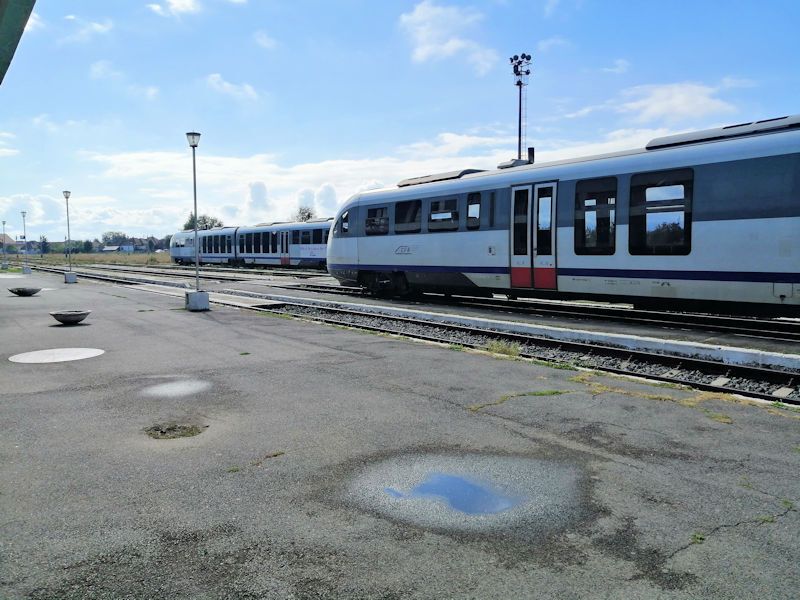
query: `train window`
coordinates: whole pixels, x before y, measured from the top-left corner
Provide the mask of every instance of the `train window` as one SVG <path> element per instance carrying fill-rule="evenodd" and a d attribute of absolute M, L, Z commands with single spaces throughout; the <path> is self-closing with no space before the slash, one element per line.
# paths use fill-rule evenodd
<path fill-rule="evenodd" d="M 575 253 L 579 255 L 611 255 L 615 253 L 615 230 L 617 179 L 612 177 L 592 180 L 579 181 L 576 186 L 576 197 L 574 231 Z"/>
<path fill-rule="evenodd" d="M 631 179 L 631 194 L 629 250 L 631 254 L 688 255 L 691 248 L 691 206 L 693 186 L 693 169 L 681 169 L 671 171 L 647 173 L 634 175 Z"/>
<path fill-rule="evenodd" d="M 428 226 L 429 231 L 448 231 L 457 230 L 459 225 L 458 200 L 456 198 L 443 200 L 433 200 L 431 203 L 431 209 Z"/>
<path fill-rule="evenodd" d="M 299 230 L 295 230 L 291 232 L 292 239 L 291 242 L 293 244 L 299 244 L 300 242 L 300 232 Z"/>
<path fill-rule="evenodd" d="M 469 193 L 467 201 L 467 228 L 472 230 L 480 228 L 481 197 L 481 193 Z"/>
<path fill-rule="evenodd" d="M 529 193 L 529 189 L 520 189 L 515 191 L 513 223 L 513 254 L 524 256 L 528 254 L 528 215 Z"/>
<path fill-rule="evenodd" d="M 278 236 L 277 232 L 271 232 L 271 252 L 273 253 L 277 253 L 278 251 Z"/>
<path fill-rule="evenodd" d="M 321 229 L 314 229 L 312 232 L 312 243 L 315 244 L 321 244 L 323 243 L 322 238 L 323 240 L 323 230 Z"/>
<path fill-rule="evenodd" d="M 334 228 L 334 237 L 345 236 L 349 234 L 349 211 L 345 211 L 339 218 L 336 222 Z"/>
<path fill-rule="evenodd" d="M 200 243 L 201 250 L 200 250 L 202 253 L 206 253 L 207 252 L 206 247 L 206 238 L 204 237 L 205 238 L 201 238 L 201 245 Z"/>
<path fill-rule="evenodd" d="M 232 253 L 232 236 L 226 236 L 226 251 L 228 254 Z"/>
<path fill-rule="evenodd" d="M 212 236 L 212 253 L 219 253 L 219 236 L 214 235 L 216 236 Z"/>
<path fill-rule="evenodd" d="M 311 231 L 309 230 L 303 230 L 301 233 L 301 243 L 304 244 L 310 244 L 311 242 Z"/>
<path fill-rule="evenodd" d="M 385 206 L 381 207 L 367 208 L 367 215 L 365 223 L 365 235 L 387 235 L 389 230 L 388 211 L 388 207 Z"/>
<path fill-rule="evenodd" d="M 421 200 L 412 200 L 410 201 L 398 202 L 395 206 L 395 233 L 418 233 L 421 229 Z"/>
<path fill-rule="evenodd" d="M 494 226 L 495 212 L 495 193 L 493 190 L 490 195 L 489 212 L 489 226 L 490 228 Z"/>
<path fill-rule="evenodd" d="M 245 243 L 244 235 L 240 234 L 238 238 L 239 249 L 239 253 L 244 253 Z"/>
<path fill-rule="evenodd" d="M 540 256 L 552 254 L 551 216 L 552 214 L 553 187 L 539 187 L 537 193 L 538 198 L 537 207 L 536 236 L 536 254 Z"/>
<path fill-rule="evenodd" d="M 323 240 L 322 242 L 323 244 L 327 244 L 329 235 L 329 229 L 324 229 L 323 232 Z"/>
<path fill-rule="evenodd" d="M 252 233 L 248 233 L 246 234 L 245 235 L 245 253 L 252 253 L 253 249 L 253 235 Z"/>

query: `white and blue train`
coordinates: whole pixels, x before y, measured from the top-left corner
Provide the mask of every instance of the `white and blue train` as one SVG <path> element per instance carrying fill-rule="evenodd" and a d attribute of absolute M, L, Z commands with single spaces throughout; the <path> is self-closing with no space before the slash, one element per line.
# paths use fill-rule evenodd
<path fill-rule="evenodd" d="M 653 139 L 642 149 L 543 164 L 515 161 L 491 171 L 468 170 L 404 180 L 395 188 L 359 193 L 338 210 L 328 246 L 327 268 L 341 283 L 362 285 L 377 292 L 402 294 L 413 290 L 477 294 L 502 293 L 512 296 L 541 296 L 631 301 L 635 304 L 674 307 L 683 303 L 727 303 L 726 309 L 781 307 L 796 315 L 800 307 L 800 115 Z"/>
<path fill-rule="evenodd" d="M 204 264 L 284 266 L 325 269 L 327 244 L 332 218 L 296 223 L 271 223 L 248 227 L 221 227 L 198 231 L 199 261 Z M 170 252 L 172 261 L 179 264 L 193 264 L 195 259 L 194 244 L 194 230 L 179 232 L 173 235 L 170 242 Z"/>

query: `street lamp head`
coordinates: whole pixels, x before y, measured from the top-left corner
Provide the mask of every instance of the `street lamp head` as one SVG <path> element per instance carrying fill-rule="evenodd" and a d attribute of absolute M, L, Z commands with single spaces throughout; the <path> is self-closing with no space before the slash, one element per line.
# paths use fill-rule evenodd
<path fill-rule="evenodd" d="M 201 134 L 196 132 L 186 132 L 186 136 L 189 143 L 190 147 L 195 148 L 198 146 L 200 137 Z"/>
<path fill-rule="evenodd" d="M 21 211 L 21 214 L 24 220 L 25 216 L 26 218 L 27 211 Z"/>
<path fill-rule="evenodd" d="M 65 190 L 64 192 L 63 190 L 63 195 L 67 200 L 70 198 L 71 192 L 67 190 Z"/>

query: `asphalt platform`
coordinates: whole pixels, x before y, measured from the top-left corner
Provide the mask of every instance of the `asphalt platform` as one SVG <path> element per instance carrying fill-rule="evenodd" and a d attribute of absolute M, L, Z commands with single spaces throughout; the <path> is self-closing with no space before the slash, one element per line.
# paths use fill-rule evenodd
<path fill-rule="evenodd" d="M 800 589 L 800 480 L 800 412 L 791 408 L 567 369 L 216 306 L 208 313 L 186 313 L 182 298 L 83 280 L 67 287 L 57 275 L 0 275 L 0 597 L 44 599 L 127 598 L 621 598 L 796 598 Z M 104 350 L 84 360 L 40 363 L 11 362 L 30 352 L 67 348 Z M 60 309 L 92 309 L 84 325 L 61 327 L 47 313 Z M 46 288 L 34 297 L 18 298 L 4 289 L 19 286 Z M 144 431 L 152 426 L 157 433 L 184 432 L 198 435 L 154 440 Z"/>

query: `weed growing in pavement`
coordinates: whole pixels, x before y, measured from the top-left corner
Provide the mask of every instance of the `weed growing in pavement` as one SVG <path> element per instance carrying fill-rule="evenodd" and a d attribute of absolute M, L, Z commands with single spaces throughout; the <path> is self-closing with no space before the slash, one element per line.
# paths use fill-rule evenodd
<path fill-rule="evenodd" d="M 787 499 L 783 499 L 782 498 L 781 503 L 783 507 L 789 510 L 794 510 L 794 504 L 791 500 Z"/>
<path fill-rule="evenodd" d="M 452 343 L 448 345 L 448 349 L 456 351 L 464 351 L 465 347 L 464 346 L 459 344 Z"/>
<path fill-rule="evenodd" d="M 691 544 L 702 544 L 706 539 L 706 538 L 703 534 L 696 532 L 692 534 L 691 539 Z"/>
<path fill-rule="evenodd" d="M 774 523 L 775 521 L 775 517 L 771 515 L 762 515 L 758 517 L 757 518 L 760 524 Z"/>
<path fill-rule="evenodd" d="M 784 410 L 794 412 L 800 412 L 800 407 L 795 407 L 779 401 L 774 401 L 776 402 L 772 402 L 771 406 L 780 410 Z"/>
<path fill-rule="evenodd" d="M 492 340 L 486 343 L 485 349 L 491 353 L 500 354 L 512 357 L 518 357 L 521 352 L 521 345 L 515 342 L 508 342 L 501 340 Z"/>
<path fill-rule="evenodd" d="M 744 476 L 745 477 L 742 477 L 739 483 L 740 486 L 746 489 L 753 490 L 754 488 L 753 484 L 750 481 L 748 477 Z"/>
<path fill-rule="evenodd" d="M 722 413 L 717 413 L 701 408 L 701 411 L 712 420 L 725 424 L 732 424 L 733 420 L 729 416 Z"/>
<path fill-rule="evenodd" d="M 573 390 L 539 390 L 535 391 L 516 394 L 510 394 L 502 396 L 498 401 L 481 404 L 474 404 L 467 407 L 469 411 L 475 413 L 487 407 L 500 405 L 513 398 L 537 396 L 536 397 L 561 395 L 569 393 Z"/>
<path fill-rule="evenodd" d="M 241 468 L 237 466 L 233 466 L 227 469 L 228 474 L 229 473 L 235 473 L 241 471 Z"/>
<path fill-rule="evenodd" d="M 153 312 L 156 310 L 154 309 L 140 309 L 136 312 Z"/>
<path fill-rule="evenodd" d="M 252 353 L 248 352 L 240 352 L 239 355 L 242 356 L 250 355 Z"/>

